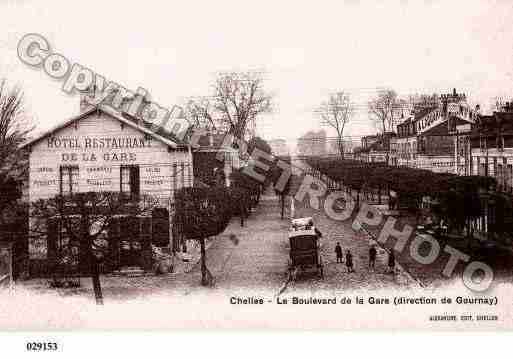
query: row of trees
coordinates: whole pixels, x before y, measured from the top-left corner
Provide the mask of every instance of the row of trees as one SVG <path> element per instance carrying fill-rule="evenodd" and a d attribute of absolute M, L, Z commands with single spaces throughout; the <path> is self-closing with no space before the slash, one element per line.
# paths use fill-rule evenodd
<path fill-rule="evenodd" d="M 365 191 L 377 191 L 379 195 L 382 192 L 388 195 L 390 191 L 396 192 L 398 196 L 418 204 L 422 197 L 428 195 L 433 195 L 439 192 L 447 189 L 448 184 L 447 180 L 455 175 L 436 173 L 427 170 L 390 166 L 379 163 L 367 163 L 355 160 L 327 159 L 314 157 L 307 160 L 308 164 L 335 181 L 343 183 L 343 185 L 357 192 L 358 200 L 360 192 Z"/>
<path fill-rule="evenodd" d="M 357 203 L 360 199 L 360 192 L 365 191 L 378 192 L 379 197 L 384 192 L 390 200 L 390 191 L 396 192 L 398 200 L 403 204 L 414 210 L 419 210 L 423 197 L 428 196 L 434 204 L 432 208 L 433 212 L 453 229 L 459 232 L 465 232 L 470 239 L 473 234 L 473 223 L 486 212 L 490 216 L 491 212 L 485 206 L 493 207 L 493 226 L 489 231 L 502 235 L 513 231 L 513 221 L 511 217 L 512 201 L 510 197 L 500 193 L 495 192 L 496 181 L 493 177 L 475 176 L 458 176 L 450 174 L 435 173 L 425 170 L 390 166 L 383 164 L 372 164 L 351 160 L 338 160 L 318 158 L 311 158 L 308 162 L 314 168 L 331 179 L 340 183 L 345 187 L 357 192 Z"/>
<path fill-rule="evenodd" d="M 231 187 L 226 187 L 220 183 L 210 187 L 192 187 L 180 189 L 175 195 L 175 215 L 172 222 L 181 228 L 182 234 L 185 238 L 199 240 L 201 251 L 201 260 L 202 285 L 211 285 L 212 276 L 206 265 L 205 239 L 215 236 L 224 231 L 232 218 L 236 216 L 240 217 L 240 225 L 244 227 L 244 222 L 251 212 L 252 208 L 257 207 L 263 188 L 261 183 L 244 173 L 244 167 L 233 171 L 231 175 Z"/>
<path fill-rule="evenodd" d="M 103 298 L 100 279 L 100 266 L 106 264 L 118 244 L 111 242 L 115 235 L 111 233 L 112 227 L 121 216 L 137 220 L 137 217 L 150 219 L 161 205 L 159 199 L 148 195 L 141 195 L 136 199 L 128 197 L 116 192 L 85 192 L 39 200 L 32 204 L 30 215 L 34 222 L 31 228 L 31 239 L 37 243 L 39 237 L 48 242 L 48 268 L 56 284 L 60 279 L 61 271 L 74 271 L 91 277 L 96 300 L 98 304 L 103 304 Z M 198 240 L 201 247 L 201 262 L 202 284 L 209 285 L 211 276 L 207 269 L 205 259 L 205 239 L 223 232 L 233 216 L 240 216 L 242 226 L 252 207 L 256 206 L 261 188 L 249 177 L 237 171 L 233 177 L 234 185 L 230 187 L 220 186 L 183 188 L 175 193 L 175 212 L 172 225 L 179 225 L 181 233 L 185 238 Z M 142 250 L 141 254 L 145 269 L 152 268 L 152 258 L 151 239 L 141 241 Z M 62 236 L 57 249 L 57 242 L 48 240 L 49 235 Z M 75 250 L 78 254 L 78 267 L 74 268 L 73 259 Z"/>

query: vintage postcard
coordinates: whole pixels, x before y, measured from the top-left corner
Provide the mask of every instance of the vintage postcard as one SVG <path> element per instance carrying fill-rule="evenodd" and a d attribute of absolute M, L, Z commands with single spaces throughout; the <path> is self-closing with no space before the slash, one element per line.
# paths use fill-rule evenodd
<path fill-rule="evenodd" d="M 119 329 L 351 329 L 511 330 L 513 326 L 513 5 L 507 1 L 293 1 L 81 2 L 0 1 L 0 142 L 0 331 Z M 57 351 L 58 342 L 27 342 L 27 351 Z"/>

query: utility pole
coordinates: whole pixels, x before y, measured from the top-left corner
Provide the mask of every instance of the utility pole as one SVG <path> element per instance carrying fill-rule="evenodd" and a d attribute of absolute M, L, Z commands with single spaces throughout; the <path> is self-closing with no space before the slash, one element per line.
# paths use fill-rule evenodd
<path fill-rule="evenodd" d="M 456 134 L 454 137 L 454 173 L 457 175 L 459 175 L 459 163 L 458 146 L 459 142 L 458 139 L 459 133 L 457 129 L 456 130 Z"/>

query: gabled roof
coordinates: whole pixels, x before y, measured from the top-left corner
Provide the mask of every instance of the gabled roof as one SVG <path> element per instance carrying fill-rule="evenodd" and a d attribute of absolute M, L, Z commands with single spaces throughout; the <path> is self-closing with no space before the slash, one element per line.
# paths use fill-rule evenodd
<path fill-rule="evenodd" d="M 505 135 L 513 135 L 513 112 L 494 112 L 494 115 L 481 115 L 476 123 L 472 129 L 472 137 L 485 136 L 497 136 L 498 134 Z"/>
<path fill-rule="evenodd" d="M 415 120 L 419 120 L 427 115 L 431 112 L 437 109 L 437 107 L 426 107 L 420 109 L 415 112 L 414 117 Z"/>
<path fill-rule="evenodd" d="M 419 135 L 424 136 L 444 136 L 449 135 L 448 126 L 448 121 L 447 119 L 443 121 L 438 123 L 431 127 L 429 127 L 425 130 L 420 133 Z"/>
<path fill-rule="evenodd" d="M 449 130 L 449 120 L 453 131 L 454 131 L 455 127 L 461 125 L 470 124 L 472 123 L 456 116 L 451 116 L 447 118 L 431 127 L 429 127 L 422 131 L 419 135 L 424 136 L 445 136 L 453 134 Z"/>
<path fill-rule="evenodd" d="M 157 132 L 155 132 L 146 127 L 146 125 L 142 126 L 137 122 L 132 119 L 128 119 L 118 112 L 105 106 L 98 106 L 90 109 L 59 124 L 30 140 L 22 144 L 20 148 L 25 148 L 34 144 L 60 130 L 96 112 L 102 112 L 108 115 L 122 123 L 130 127 L 150 136 L 155 139 L 175 149 L 184 145 L 180 144 L 168 137 L 163 134 L 171 135 L 169 132 L 159 128 Z M 151 123 L 147 126 L 150 127 Z"/>
<path fill-rule="evenodd" d="M 151 131 L 175 143 L 179 146 L 186 146 L 187 144 L 185 141 L 181 140 L 173 133 L 169 131 L 162 127 L 158 127 L 154 132 L 154 124 L 150 122 L 140 119 L 122 111 L 121 116 L 139 125 L 142 124 L 146 129 Z"/>

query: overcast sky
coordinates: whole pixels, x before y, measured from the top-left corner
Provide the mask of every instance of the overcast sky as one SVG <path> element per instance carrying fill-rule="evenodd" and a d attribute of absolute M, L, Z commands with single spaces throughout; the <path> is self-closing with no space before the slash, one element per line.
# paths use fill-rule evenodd
<path fill-rule="evenodd" d="M 149 90 L 153 100 L 170 108 L 187 96 L 210 95 L 212 83 L 218 71 L 255 69 L 265 71 L 265 87 L 275 94 L 277 110 L 258 124 L 257 131 L 267 139 L 279 137 L 291 140 L 320 124 L 311 112 L 331 92 L 344 89 L 349 90 L 358 106 L 358 113 L 348 131 L 348 135 L 359 136 L 376 131 L 370 126 L 365 104 L 377 87 L 391 87 L 401 94 L 417 92 L 449 92 L 454 87 L 469 95 L 473 103 L 480 103 L 486 108 L 492 96 L 513 96 L 513 7 L 510 1 L 399 1 L 366 2 L 352 1 L 190 1 L 91 1 L 0 1 L 0 25 L 4 30 L 0 40 L 0 77 L 6 77 L 11 84 L 20 84 L 25 91 L 28 112 L 34 119 L 39 131 L 43 130 L 78 113 L 79 103 L 78 97 L 65 95 L 61 90 L 62 83 L 51 79 L 42 71 L 35 70 L 22 63 L 16 56 L 17 42 L 27 33 L 39 33 L 47 38 L 53 50 L 133 90 L 140 86 Z"/>

